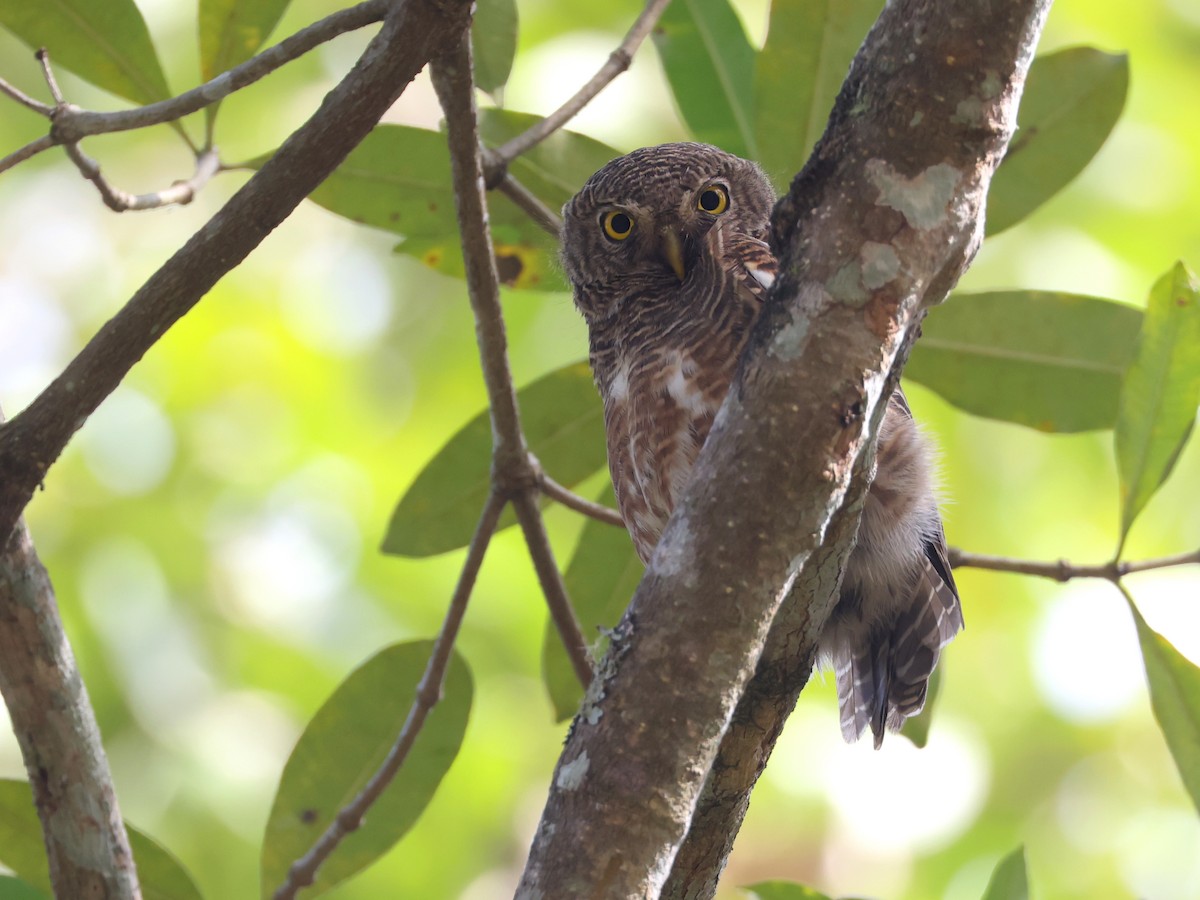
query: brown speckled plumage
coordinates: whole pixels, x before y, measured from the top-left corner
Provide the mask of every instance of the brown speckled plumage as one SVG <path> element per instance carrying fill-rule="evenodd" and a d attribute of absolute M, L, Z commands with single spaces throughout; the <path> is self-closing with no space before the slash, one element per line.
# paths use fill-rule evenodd
<path fill-rule="evenodd" d="M 640 555 L 648 561 L 732 381 L 738 358 L 777 268 L 766 241 L 774 194 L 758 166 L 704 144 L 679 143 L 639 149 L 604 166 L 564 208 L 563 263 L 589 328 L 591 364 L 604 405 L 609 460 L 618 506 Z M 898 389 L 885 415 L 877 451 L 877 471 L 865 505 L 857 545 L 848 564 L 839 601 L 821 638 L 822 658 L 836 669 L 844 737 L 855 741 L 869 726 L 879 747 L 886 727 L 895 730 L 924 705 L 928 680 L 942 648 L 963 625 L 936 504 L 929 449 Z"/>

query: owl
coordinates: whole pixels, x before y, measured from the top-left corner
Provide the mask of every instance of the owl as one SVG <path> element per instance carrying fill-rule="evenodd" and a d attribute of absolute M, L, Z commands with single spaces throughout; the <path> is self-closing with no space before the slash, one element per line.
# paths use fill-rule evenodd
<path fill-rule="evenodd" d="M 767 242 L 774 192 L 757 164 L 699 143 L 675 143 L 635 150 L 598 170 L 563 208 L 562 262 L 589 330 L 590 362 L 603 402 L 608 458 L 619 509 L 641 559 L 648 562 L 667 520 L 688 484 L 694 463 L 735 374 L 738 359 L 776 275 L 777 263 Z M 819 641 L 819 659 L 836 672 L 842 735 L 855 742 L 870 726 L 877 749 L 885 734 L 921 710 L 941 650 L 964 625 L 937 505 L 931 449 L 915 424 L 899 388 L 887 406 L 877 445 L 876 471 L 866 499 L 856 545 L 848 561 L 838 599 Z"/>

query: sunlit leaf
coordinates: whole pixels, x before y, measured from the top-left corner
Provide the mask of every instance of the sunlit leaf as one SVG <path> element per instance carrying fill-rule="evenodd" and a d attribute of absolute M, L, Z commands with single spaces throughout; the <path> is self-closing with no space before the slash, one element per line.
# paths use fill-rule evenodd
<path fill-rule="evenodd" d="M 1121 544 L 1140 511 L 1169 475 L 1193 428 L 1200 399 L 1200 281 L 1181 263 L 1177 263 L 1151 290 L 1134 361 L 1128 371 L 1121 394 L 1115 439 L 1121 495 Z"/>
<path fill-rule="evenodd" d="M 935 668 L 928 682 L 926 699 L 923 709 L 918 715 L 907 718 L 900 733 L 909 739 L 917 748 L 924 748 L 927 743 L 937 697 L 940 692 L 944 665 L 944 661 L 941 666 Z"/>
<path fill-rule="evenodd" d="M 983 896 L 982 900 L 1028 900 L 1029 895 L 1024 847 L 1018 848 L 1000 861 L 994 871 Z"/>
<path fill-rule="evenodd" d="M 28 0 L 0 0 L 0 23 L 33 49 L 44 47 L 49 51 L 52 66 L 68 69 L 96 86 L 140 104 L 146 104 L 167 98 L 170 93 L 144 19 L 134 0 L 56 0 L 52 2 L 32 2 Z"/>
<path fill-rule="evenodd" d="M 1074 432 L 1112 427 L 1115 422 L 1122 377 L 1133 355 L 1141 314 L 1138 309 L 1098 298 L 1041 291 L 1008 291 L 954 296 L 929 314 L 905 371 L 905 377 L 924 384 L 955 405 L 974 414 L 1016 423 L 1047 432 Z"/>
<path fill-rule="evenodd" d="M 198 13 L 198 30 L 202 79 L 207 81 L 247 60 L 260 49 L 288 6 L 289 0 L 199 0 Z M 219 102 L 206 107 L 206 117 L 210 120 L 215 117 Z"/>
<path fill-rule="evenodd" d="M 560 130 L 510 163 L 509 170 L 517 180 L 556 214 L 594 172 L 620 154 L 617 150 L 591 138 L 570 131 Z M 558 264 L 558 241 L 535 224 L 504 195 L 494 191 L 489 196 L 489 207 L 492 212 L 492 228 L 501 280 L 516 287 L 552 290 L 567 289 Z M 525 131 L 539 121 L 541 117 L 506 110 L 486 109 L 480 111 L 480 134 L 486 145 L 497 146 Z"/>
<path fill-rule="evenodd" d="M 755 72 L 755 131 L 760 162 L 778 189 L 783 190 L 803 165 L 826 124 L 831 109 L 857 49 L 882 8 L 882 0 L 773 0 L 770 6 L 769 28 L 764 48 L 757 56 Z"/>
<path fill-rule="evenodd" d="M 0 875 L 0 900 L 49 900 L 48 895 L 41 891 L 16 878 L 5 875 Z"/>
<path fill-rule="evenodd" d="M 1149 686 L 1152 708 L 1181 776 L 1184 786 L 1200 812 L 1200 671 L 1169 642 L 1149 627 L 1134 604 L 1130 601 L 1129 605 L 1135 620 Z"/>
<path fill-rule="evenodd" d="M 12 870 L 22 881 L 51 895 L 52 890 L 40 824 L 33 802 L 31 789 L 26 781 L 0 780 L 0 863 Z M 130 846 L 137 866 L 143 897 L 147 900 L 200 900 L 201 896 L 190 876 L 175 857 L 145 834 L 127 825 Z"/>
<path fill-rule="evenodd" d="M 514 0 L 478 0 L 472 27 L 472 39 L 474 55 L 474 71 L 476 86 L 494 96 L 500 92 L 509 77 L 517 45 L 518 23 L 517 9 Z"/>
<path fill-rule="evenodd" d="M 434 644 L 424 641 L 399 644 L 386 648 L 350 674 L 310 721 L 286 764 L 267 825 L 262 854 L 262 897 L 269 898 L 283 881 L 289 866 L 315 843 L 341 809 L 359 793 L 389 753 L 407 717 Z M 304 893 L 314 897 L 371 864 L 392 847 L 418 820 L 457 754 L 465 732 L 472 699 L 472 679 L 464 661 L 455 653 L 449 664 L 441 701 L 431 710 L 397 776 L 373 806 L 361 826 L 346 837 L 319 870 L 315 884 Z"/>
<path fill-rule="evenodd" d="M 988 234 L 996 234 L 1024 218 L 1073 180 L 1099 151 L 1122 112 L 1128 85 L 1128 57 L 1122 54 L 1112 55 L 1085 46 L 1063 50 L 1035 59 L 1029 71 L 1018 114 L 1019 127 L 991 183 L 988 199 L 986 225 Z"/>
<path fill-rule="evenodd" d="M 376 128 L 312 194 L 309 198 L 333 212 L 357 222 L 390 231 L 406 238 L 396 249 L 445 274 L 460 276 L 464 273 L 455 208 L 451 173 L 445 135 L 439 132 L 405 126 L 385 125 Z M 499 191 L 488 196 L 490 222 L 501 281 L 513 287 L 544 290 L 566 290 L 558 261 L 558 237 L 547 233 Z M 602 143 L 562 129 L 510 165 L 510 171 L 555 213 L 593 172 L 619 153 Z M 539 117 L 503 110 L 481 110 L 481 135 L 487 143 L 497 145 L 537 121 Z M 270 155 L 249 162 L 252 167 L 260 167 Z"/>
<path fill-rule="evenodd" d="M 590 519 L 585 525 L 564 577 L 565 583 L 585 639 L 597 646 L 596 658 L 603 656 L 603 633 L 617 625 L 643 574 L 644 568 L 625 529 Z M 557 719 L 561 721 L 574 715 L 582 698 L 583 691 L 554 625 L 549 622 L 543 644 L 543 676 Z M 598 501 L 608 506 L 616 506 L 613 492 L 610 486 Z"/>
<path fill-rule="evenodd" d="M 654 39 L 679 110 L 697 140 L 713 144 L 740 156 L 757 158 L 758 150 L 754 129 L 753 97 L 755 53 L 736 14 L 727 0 L 676 0 L 667 7 L 654 33 Z"/>
<path fill-rule="evenodd" d="M 1122 535 L 1162 482 L 1167 478 L 1193 426 L 1200 393 L 1200 282 L 1181 262 L 1156 282 L 1151 292 L 1134 363 L 1129 370 L 1122 393 L 1116 440 L 1122 495 Z"/>
<path fill-rule="evenodd" d="M 757 900 L 831 900 L 828 896 L 810 888 L 791 882 L 779 880 L 761 882 L 741 888 Z"/>
<path fill-rule="evenodd" d="M 333 212 L 357 222 L 403 235 L 408 238 L 453 236 L 457 247 L 457 226 L 449 159 L 445 136 L 439 132 L 405 126 L 386 125 L 377 127 L 352 151 L 338 168 L 310 195 L 310 199 Z M 269 157 L 262 157 L 251 164 L 258 167 Z"/>
<path fill-rule="evenodd" d="M 425 557 L 467 545 L 490 489 L 491 434 L 489 417 L 485 410 L 460 430 L 426 466 L 398 504 L 383 544 L 384 552 L 404 556 Z M 547 472 L 558 482 L 571 487 L 605 465 L 605 444 L 601 404 L 586 363 L 578 363 L 551 372 L 517 392 L 523 427 L 530 448 Z M 514 519 L 507 512 L 500 527 L 511 525 Z"/>

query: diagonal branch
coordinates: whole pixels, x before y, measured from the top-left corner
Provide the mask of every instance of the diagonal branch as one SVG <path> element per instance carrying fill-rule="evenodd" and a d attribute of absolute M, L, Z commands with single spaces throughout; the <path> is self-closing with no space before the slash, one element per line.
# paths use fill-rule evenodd
<path fill-rule="evenodd" d="M 573 96 L 559 108 L 521 134 L 516 136 L 495 150 L 490 158 L 487 172 L 489 186 L 499 181 L 507 165 L 561 128 L 617 77 L 629 68 L 633 55 L 654 28 L 670 0 L 648 0 L 647 4 L 621 43 L 595 75 Z"/>
<path fill-rule="evenodd" d="M 1050 0 L 1019 0 L 989 5 L 967 0 L 892 0 L 861 49 L 815 156 L 774 211 L 772 240 L 782 273 L 751 337 L 736 380 L 695 466 L 688 489 L 669 522 L 560 758 L 520 888 L 527 896 L 608 898 L 673 896 L 710 897 L 724 859 L 720 846 L 694 855 L 684 847 L 693 812 L 735 834 L 746 804 L 715 805 L 701 790 L 721 749 L 736 758 L 768 756 L 786 710 L 738 747 L 726 743 L 729 722 L 753 714 L 741 696 L 759 664 L 776 613 L 794 583 L 799 586 L 792 662 L 803 671 L 828 614 L 854 530 L 838 512 L 855 502 L 854 473 L 862 470 L 895 376 L 927 306 L 939 302 L 968 264 L 979 243 L 986 186 L 1015 126 L 1015 105 Z M 699 863 L 694 872 L 671 868 L 685 858 Z"/>
<path fill-rule="evenodd" d="M 118 384 L 138 359 L 228 271 L 242 261 L 361 141 L 435 51 L 465 28 L 470 3 L 411 0 L 390 6 L 387 20 L 352 71 L 327 96 L 319 109 L 183 248 L 161 267 L 67 367 L 26 409 L 0 428 L 0 538 L 8 537 L 34 490 L 77 429 Z"/>
<path fill-rule="evenodd" d="M 103 900 L 137 900 L 141 897 L 136 871 L 95 717 L 60 619 L 54 590 L 22 520 L 6 546 L 0 545 L 0 687 L 27 770 L 43 832 L 56 897 L 94 897 Z"/>
<path fill-rule="evenodd" d="M 292 900 L 300 889 L 313 883 L 320 867 L 341 842 L 361 825 L 366 814 L 394 779 L 402 766 L 428 715 L 441 698 L 443 684 L 456 639 L 487 549 L 506 501 L 494 491 L 488 497 L 471 540 L 460 576 L 409 713 L 389 753 L 357 797 L 341 810 L 311 849 L 290 867 L 285 881 L 274 893 L 273 900 Z"/>

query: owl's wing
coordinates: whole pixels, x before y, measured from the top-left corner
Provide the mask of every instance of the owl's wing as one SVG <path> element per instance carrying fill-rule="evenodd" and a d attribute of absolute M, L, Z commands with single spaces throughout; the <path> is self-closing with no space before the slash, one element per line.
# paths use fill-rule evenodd
<path fill-rule="evenodd" d="M 735 234 L 726 249 L 725 257 L 739 288 L 751 298 L 761 302 L 774 282 L 778 271 L 778 262 L 765 242 L 748 235 Z"/>

